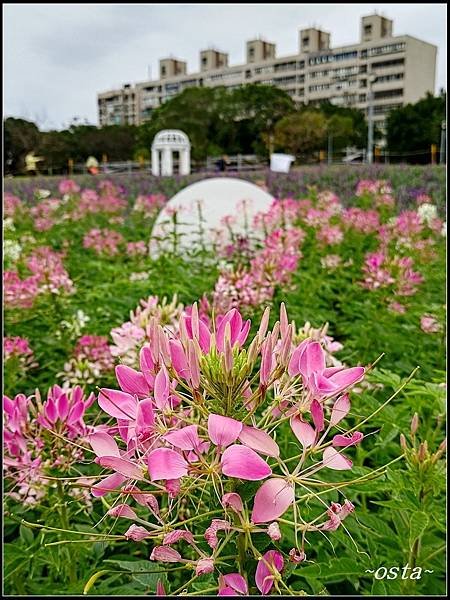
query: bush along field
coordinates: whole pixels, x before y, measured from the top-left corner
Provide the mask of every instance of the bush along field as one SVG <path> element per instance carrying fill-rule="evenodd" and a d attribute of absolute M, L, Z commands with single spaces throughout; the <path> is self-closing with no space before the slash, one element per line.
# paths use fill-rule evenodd
<path fill-rule="evenodd" d="M 163 191 L 132 193 L 114 179 L 89 180 L 90 188 L 67 178 L 45 189 L 40 182 L 6 191 L 4 201 L 4 357 L 5 593 L 25 595 L 66 594 L 107 595 L 439 595 L 445 593 L 445 251 L 446 231 L 439 185 L 417 187 L 399 201 L 401 176 L 392 180 L 360 178 L 343 199 L 327 177 L 304 188 L 286 177 L 289 193 L 278 196 L 268 212 L 256 214 L 246 234 L 238 233 L 234 216 L 225 218 L 211 248 L 202 242 L 181 253 L 177 225 L 183 216 L 166 209 Z M 149 250 L 150 231 L 162 210 L 169 226 L 157 252 Z"/>

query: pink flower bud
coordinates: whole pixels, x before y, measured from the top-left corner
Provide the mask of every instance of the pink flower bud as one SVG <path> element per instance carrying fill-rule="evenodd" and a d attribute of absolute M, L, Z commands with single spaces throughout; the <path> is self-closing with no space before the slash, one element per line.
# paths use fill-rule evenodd
<path fill-rule="evenodd" d="M 234 511 L 239 512 L 243 510 L 243 505 L 242 500 L 239 494 L 235 493 L 225 493 L 222 498 L 222 504 L 224 508 L 229 507 L 233 509 Z"/>
<path fill-rule="evenodd" d="M 414 415 L 411 421 L 411 434 L 414 436 L 417 431 L 419 423 L 419 418 L 418 413 L 414 413 Z"/>
<path fill-rule="evenodd" d="M 306 555 L 303 550 L 299 551 L 298 549 L 294 548 L 292 548 L 289 553 L 289 558 L 290 562 L 297 563 L 303 562 L 306 558 Z"/>
<path fill-rule="evenodd" d="M 169 545 L 177 542 L 182 539 L 186 540 L 190 544 L 194 542 L 194 538 L 192 533 L 188 531 L 184 530 L 176 530 L 166 534 L 163 540 L 163 545 Z"/>
<path fill-rule="evenodd" d="M 150 556 L 150 560 L 153 560 L 163 562 L 179 562 L 182 558 L 180 554 L 175 550 L 169 546 L 156 546 L 152 551 Z"/>
<path fill-rule="evenodd" d="M 277 522 L 272 522 L 269 526 L 267 530 L 267 533 L 272 540 L 273 541 L 278 541 L 282 538 L 281 532 L 279 526 Z"/>
<path fill-rule="evenodd" d="M 198 576 L 205 574 L 210 573 L 214 571 L 214 560 L 211 558 L 203 558 L 198 561 L 196 567 L 195 574 Z"/>
<path fill-rule="evenodd" d="M 126 504 L 120 504 L 110 509 L 107 514 L 112 517 L 121 517 L 135 520 L 137 517 L 136 513 Z"/>
<path fill-rule="evenodd" d="M 124 535 L 128 540 L 130 539 L 134 541 L 141 541 L 146 538 L 151 537 L 151 533 L 143 527 L 132 524 L 129 528 Z"/>

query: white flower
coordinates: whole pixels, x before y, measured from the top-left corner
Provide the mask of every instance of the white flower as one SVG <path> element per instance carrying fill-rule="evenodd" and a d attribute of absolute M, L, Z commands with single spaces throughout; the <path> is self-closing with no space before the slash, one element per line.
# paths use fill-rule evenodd
<path fill-rule="evenodd" d="M 16 262 L 19 258 L 22 252 L 22 247 L 17 241 L 5 239 L 3 247 L 4 251 L 4 259 L 12 262 Z"/>
<path fill-rule="evenodd" d="M 35 190 L 35 195 L 37 199 L 44 199 L 50 196 L 51 194 L 52 193 L 48 190 L 42 189 L 39 189 Z"/>
<path fill-rule="evenodd" d="M 447 226 L 446 228 L 446 221 L 445 221 L 442 226 L 441 231 L 441 235 L 444 237 L 446 237 L 446 232 L 447 234 L 446 230 Z"/>
<path fill-rule="evenodd" d="M 428 203 L 424 203 L 419 206 L 417 210 L 420 220 L 428 224 L 438 217 L 437 212 L 437 208 L 435 205 Z"/>
<path fill-rule="evenodd" d="M 149 278 L 149 273 L 144 271 L 145 272 L 134 272 L 130 274 L 129 279 L 132 282 L 136 281 L 145 280 Z"/>
<path fill-rule="evenodd" d="M 13 220 L 11 217 L 6 217 L 8 218 L 3 219 L 3 230 L 6 231 L 15 231 L 15 228 Z"/>

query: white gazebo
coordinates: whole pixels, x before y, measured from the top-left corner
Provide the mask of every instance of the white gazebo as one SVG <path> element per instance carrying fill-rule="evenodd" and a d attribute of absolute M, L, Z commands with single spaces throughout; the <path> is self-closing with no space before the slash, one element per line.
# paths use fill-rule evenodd
<path fill-rule="evenodd" d="M 156 176 L 169 176 L 173 175 L 173 152 L 178 152 L 179 156 L 179 175 L 190 175 L 190 144 L 188 136 L 180 130 L 162 130 L 156 134 L 152 144 L 152 174 Z"/>

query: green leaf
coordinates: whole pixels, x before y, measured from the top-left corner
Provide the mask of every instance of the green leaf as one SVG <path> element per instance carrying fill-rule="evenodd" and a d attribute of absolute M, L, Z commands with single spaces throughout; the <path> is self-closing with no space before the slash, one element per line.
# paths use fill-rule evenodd
<path fill-rule="evenodd" d="M 22 524 L 20 525 L 20 529 L 19 531 L 20 537 L 25 544 L 29 546 L 33 544 L 34 540 L 34 536 L 33 531 L 29 528 Z"/>
<path fill-rule="evenodd" d="M 409 543 L 411 547 L 418 538 L 422 536 L 426 529 L 429 523 L 429 518 L 427 514 L 418 510 L 417 512 L 412 513 L 410 521 L 410 528 Z"/>

